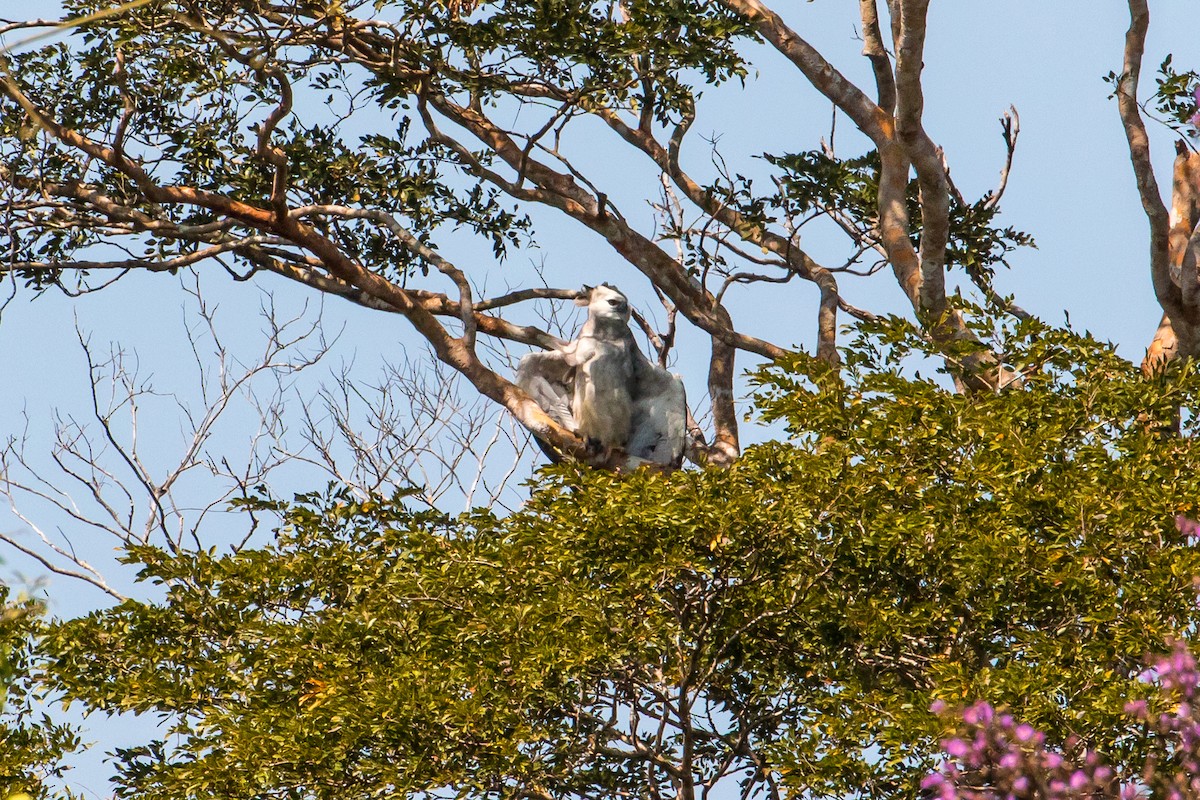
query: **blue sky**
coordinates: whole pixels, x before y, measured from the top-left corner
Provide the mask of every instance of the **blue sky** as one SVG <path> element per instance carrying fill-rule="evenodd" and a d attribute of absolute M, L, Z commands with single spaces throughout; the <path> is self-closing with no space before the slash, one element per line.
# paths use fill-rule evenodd
<path fill-rule="evenodd" d="M 1013 254 L 1011 271 L 999 275 L 998 286 L 1030 311 L 1056 324 L 1069 312 L 1073 325 L 1116 343 L 1126 358 L 1139 360 L 1161 316 L 1149 284 L 1147 225 L 1137 198 L 1122 129 L 1104 75 L 1120 67 L 1127 13 L 1122 3 L 1087 0 L 947 0 L 933 4 L 926 60 L 926 128 L 945 149 L 955 180 L 970 199 L 995 186 L 1004 153 L 998 117 L 1011 103 L 1020 111 L 1022 131 L 1001 220 L 1034 235 L 1040 247 Z M 77 340 L 76 325 L 104 351 L 112 341 L 137 354 L 144 374 L 152 374 L 161 391 L 194 396 L 195 370 L 182 332 L 196 321 L 178 284 L 167 276 L 143 276 L 123 281 L 112 289 L 75 300 L 50 293 L 35 300 L 21 292 L 0 319 L 0 438 L 22 433 L 26 413 L 32 440 L 45 446 L 55 408 L 63 415 L 87 415 L 86 368 Z M 743 88 L 732 85 L 708 92 L 694 131 L 694 148 L 711 135 L 740 171 L 762 170 L 753 153 L 808 150 L 829 132 L 830 107 L 771 50 L 751 54 L 758 70 Z M 549 285 L 567 287 L 609 280 L 644 300 L 645 282 L 607 248 L 573 223 L 551 214 L 538 213 L 540 249 L 498 269 L 476 242 L 447 241 L 447 253 L 490 270 L 489 287 L 533 282 L 531 259 L 542 262 Z M 377 380 L 382 362 L 414 346 L 403 319 L 364 311 L 330 300 L 322 312 L 327 331 L 341 336 L 321 370 L 350 362 L 365 381 Z M 746 320 L 747 331 L 784 344 L 813 345 L 817 293 L 799 284 L 783 289 L 752 287 L 731 300 L 736 319 Z M 870 73 L 855 35 L 852 3 L 818 0 L 791 4 L 787 19 L 853 80 L 867 87 Z M 653 196 L 655 174 L 629 162 L 621 147 L 597 128 L 584 126 L 569 145 L 592 160 L 610 194 L 621 207 L 643 214 L 645 198 Z M 1200 43 L 1195 32 L 1195 4 L 1184 0 L 1155 1 L 1142 93 L 1147 95 L 1155 67 L 1169 51 L 1180 69 L 1200 68 Z M 259 345 L 261 292 L 213 273 L 202 280 L 225 333 L 249 354 Z M 129 581 L 112 563 L 111 543 L 92 540 L 70 520 L 32 505 L 30 514 L 53 534 L 58 528 L 129 591 Z M 875 311 L 907 311 L 902 296 L 888 272 L 841 284 L 848 301 Z M 77 614 L 105 600 L 97 591 L 49 576 L 43 585 L 55 614 Z M 142 436 L 151 458 L 169 459 L 182 442 L 176 417 L 147 418 Z M 703 393 L 703 350 L 699 337 L 684 337 L 676 369 L 685 375 L 693 398 Z M 46 570 L 15 553 L 0 548 L 0 580 L 37 580 Z M 261 284 L 282 308 L 297 309 L 320 302 L 300 288 L 267 278 Z M 1169 184 L 1173 134 L 1150 122 L 1159 184 Z M 818 233 L 804 243 L 820 261 L 839 262 L 845 248 Z M 842 155 L 861 152 L 863 143 L 842 117 L 836 142 Z M 235 420 L 216 444 L 245 450 L 245 425 Z M 77 774 L 77 783 L 102 792 L 102 774 L 93 760 Z M 0 508 L 0 531 L 27 531 L 23 523 Z M 20 5 L 31 16 L 52 13 L 52 3 L 36 0 Z M 305 472 L 296 472 L 294 489 L 307 489 Z M 706 155 L 697 148 L 690 156 L 699 165 Z M 109 741 L 101 725 L 96 737 Z"/>

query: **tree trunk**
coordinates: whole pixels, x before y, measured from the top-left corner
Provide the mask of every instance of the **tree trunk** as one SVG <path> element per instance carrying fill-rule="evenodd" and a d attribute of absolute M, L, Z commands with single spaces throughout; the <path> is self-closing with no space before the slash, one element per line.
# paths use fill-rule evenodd
<path fill-rule="evenodd" d="M 1167 260 L 1169 281 L 1155 288 L 1165 312 L 1141 366 L 1148 375 L 1173 358 L 1200 357 L 1200 242 L 1200 232 L 1196 229 L 1200 220 L 1200 154 L 1189 151 L 1183 142 L 1179 142 L 1173 173 Z"/>

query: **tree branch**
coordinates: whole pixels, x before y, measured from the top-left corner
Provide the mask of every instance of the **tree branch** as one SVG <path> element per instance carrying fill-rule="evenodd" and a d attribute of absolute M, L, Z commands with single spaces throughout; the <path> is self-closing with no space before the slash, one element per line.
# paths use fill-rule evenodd
<path fill-rule="evenodd" d="M 877 90 L 877 104 L 883 112 L 893 114 L 896 104 L 896 84 L 889 55 L 884 45 L 879 21 L 877 0 L 860 0 L 860 12 L 864 45 L 862 54 L 870 60 L 875 78 Z"/>
<path fill-rule="evenodd" d="M 161 205 L 187 205 L 200 207 L 234 219 L 251 228 L 279 236 L 312 253 L 333 276 L 396 308 L 432 346 L 437 357 L 465 376 L 480 393 L 508 408 L 527 429 L 570 456 L 586 460 L 591 454 L 583 441 L 550 418 L 537 404 L 513 383 L 501 377 L 482 363 L 474 351 L 471 337 L 454 338 L 411 293 L 361 266 L 344 254 L 337 245 L 291 215 L 283 215 L 211 192 L 184 186 L 160 185 L 137 163 L 56 122 L 34 104 L 15 83 L 5 67 L 0 64 L 0 90 L 20 105 L 37 125 L 59 141 L 96 159 L 130 178 L 148 199 Z"/>
<path fill-rule="evenodd" d="M 1139 196 L 1150 226 L 1150 259 L 1152 282 L 1160 304 L 1170 317 L 1175 318 L 1182 310 L 1177 288 L 1171 279 L 1169 260 L 1169 219 L 1153 170 L 1148 137 L 1137 100 L 1138 85 L 1149 22 L 1148 0 L 1128 0 L 1130 24 L 1126 34 L 1122 72 L 1117 83 L 1117 96 L 1119 113 L 1125 132 Z"/>

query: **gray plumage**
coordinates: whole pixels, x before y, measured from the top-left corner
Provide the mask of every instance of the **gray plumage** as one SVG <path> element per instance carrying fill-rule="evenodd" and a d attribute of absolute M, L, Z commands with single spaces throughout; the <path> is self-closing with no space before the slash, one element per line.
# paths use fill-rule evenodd
<path fill-rule="evenodd" d="M 582 437 L 604 447 L 625 449 L 631 467 L 646 462 L 679 467 L 685 447 L 686 401 L 682 379 L 649 362 L 637 347 L 628 325 L 630 311 L 627 298 L 612 286 L 585 287 L 576 303 L 588 307 L 589 316 L 576 339 L 555 350 L 532 353 L 522 358 L 517 373 L 517 382 L 555 421 Z"/>

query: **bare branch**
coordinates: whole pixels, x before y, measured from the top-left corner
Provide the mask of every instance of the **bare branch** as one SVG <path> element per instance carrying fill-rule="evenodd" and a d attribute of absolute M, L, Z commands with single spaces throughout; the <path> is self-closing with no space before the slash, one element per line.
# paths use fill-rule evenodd
<path fill-rule="evenodd" d="M 997 188 L 993 190 L 984 204 L 984 208 L 990 210 L 997 207 L 1006 190 L 1020 131 L 1020 117 L 1014 105 L 1007 110 L 1000 119 L 1006 148 L 1006 157 Z"/>
<path fill-rule="evenodd" d="M 137 163 L 57 123 L 28 98 L 4 68 L 0 68 L 0 90 L 21 105 L 38 126 L 63 143 L 81 151 L 129 177 L 150 200 L 163 205 L 190 205 L 214 211 L 259 231 L 279 236 L 310 253 L 335 277 L 396 308 L 432 346 L 438 358 L 466 376 L 480 393 L 507 408 L 533 433 L 573 457 L 588 459 L 589 452 L 584 442 L 550 418 L 538 405 L 515 385 L 484 365 L 474 351 L 474 324 L 470 309 L 470 285 L 460 285 L 461 301 L 459 308 L 465 327 L 463 338 L 452 337 L 429 310 L 415 299 L 412 293 L 355 262 L 332 241 L 290 214 L 280 214 L 214 193 L 189 187 L 160 185 Z M 459 109 L 474 120 L 475 111 Z M 752 337 L 734 337 L 747 340 Z"/>

